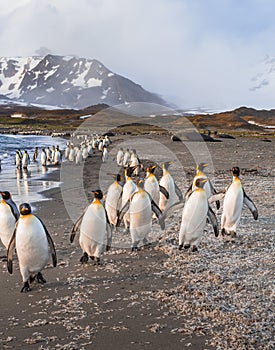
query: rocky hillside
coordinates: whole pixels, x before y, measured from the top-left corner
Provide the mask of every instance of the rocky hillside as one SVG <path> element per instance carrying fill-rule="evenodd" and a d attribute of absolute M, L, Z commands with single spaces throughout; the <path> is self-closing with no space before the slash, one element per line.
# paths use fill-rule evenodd
<path fill-rule="evenodd" d="M 44 57 L 32 57 L 0 58 L 0 98 L 23 103 L 54 106 L 64 108 L 73 108 L 78 109 L 102 103 L 110 105 L 114 105 L 132 102 L 146 102 L 167 105 L 165 101 L 157 95 L 149 92 L 139 85 L 126 78 L 111 71 L 98 61 L 94 59 L 78 58 L 70 56 L 58 56 L 50 54 Z"/>

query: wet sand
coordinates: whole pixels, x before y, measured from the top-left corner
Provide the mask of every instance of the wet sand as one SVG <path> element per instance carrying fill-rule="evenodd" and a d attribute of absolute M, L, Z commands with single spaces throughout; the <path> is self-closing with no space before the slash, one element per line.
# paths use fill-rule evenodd
<path fill-rule="evenodd" d="M 30 293 L 19 293 L 22 283 L 16 258 L 13 275 L 8 274 L 5 261 L 1 263 L 0 348 L 43 349 L 184 349 L 272 349 L 274 342 L 272 331 L 272 274 L 274 270 L 274 160 L 274 142 L 268 143 L 259 139 L 239 138 L 235 140 L 224 140 L 220 143 L 206 143 L 212 158 L 215 178 L 215 188 L 222 189 L 231 182 L 230 168 L 237 164 L 242 170 L 242 182 L 247 192 L 257 205 L 260 217 L 259 221 L 254 221 L 250 212 L 245 208 L 235 241 L 227 242 L 221 237 L 216 239 L 208 226 L 197 253 L 179 252 L 177 248 L 177 240 L 181 216 L 180 210 L 174 212 L 166 221 L 166 229 L 151 247 L 132 254 L 131 249 L 115 248 L 103 255 L 101 266 L 94 266 L 91 261 L 85 266 L 80 265 L 81 250 L 78 244 L 78 235 L 73 245 L 68 242 L 73 223 L 64 206 L 61 192 L 63 186 L 48 190 L 44 194 L 52 200 L 35 203 L 36 213 L 45 223 L 55 242 L 58 256 L 58 266 L 54 269 L 50 265 L 43 271 L 47 282 L 44 286 L 34 284 Z M 193 175 L 194 161 L 185 147 L 162 136 L 149 136 L 171 150 L 182 163 L 184 172 L 177 166 L 170 167 L 175 180 L 184 193 Z M 84 171 L 84 189 L 91 200 L 90 190 L 98 184 L 95 172 L 102 162 L 97 154 L 90 160 Z M 47 175 L 47 181 L 59 181 L 59 170 Z M 118 136 L 112 146 L 119 145 L 124 139 Z M 159 233 L 159 227 L 154 223 L 154 230 Z M 84 203 L 80 203 L 76 211 L 80 210 Z M 220 222 L 221 209 L 217 214 Z"/>

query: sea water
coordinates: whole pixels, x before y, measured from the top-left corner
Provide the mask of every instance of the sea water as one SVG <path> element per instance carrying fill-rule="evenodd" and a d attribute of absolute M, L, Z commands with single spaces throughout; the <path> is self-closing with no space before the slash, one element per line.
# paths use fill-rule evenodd
<path fill-rule="evenodd" d="M 61 185 L 60 183 L 55 181 L 48 181 L 45 176 L 45 174 L 59 168 L 51 167 L 42 167 L 40 160 L 41 149 L 58 145 L 61 150 L 65 148 L 66 140 L 58 137 L 54 138 L 50 136 L 24 135 L 16 135 L 0 134 L 0 157 L 1 161 L 0 182 L 0 191 L 9 191 L 12 195 L 13 200 L 19 205 L 20 203 L 25 202 L 31 203 L 47 199 L 39 192 Z M 15 153 L 19 147 L 23 154 L 26 149 L 29 154 L 31 162 L 27 169 L 17 169 L 15 165 Z M 38 157 L 36 163 L 32 160 L 35 147 L 38 147 Z"/>

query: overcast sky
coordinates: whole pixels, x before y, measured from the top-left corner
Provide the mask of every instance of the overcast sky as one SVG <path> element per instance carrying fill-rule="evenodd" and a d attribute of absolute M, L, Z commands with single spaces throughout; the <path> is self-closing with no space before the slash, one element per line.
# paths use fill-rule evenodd
<path fill-rule="evenodd" d="M 167 100 L 181 107 L 191 108 L 200 106 L 210 108 L 227 109 L 244 105 L 259 108 L 275 108 L 275 59 L 273 64 L 271 58 L 275 58 L 275 0 L 51 0 L 0 0 L 0 40 L 1 56 L 28 56 L 47 52 L 60 55 L 76 55 L 80 57 L 96 58 L 111 70 L 141 84 L 145 89 L 160 94 Z M 269 65 L 262 63 L 269 56 Z M 267 69 L 272 68 L 272 63 L 274 70 L 267 73 Z"/>

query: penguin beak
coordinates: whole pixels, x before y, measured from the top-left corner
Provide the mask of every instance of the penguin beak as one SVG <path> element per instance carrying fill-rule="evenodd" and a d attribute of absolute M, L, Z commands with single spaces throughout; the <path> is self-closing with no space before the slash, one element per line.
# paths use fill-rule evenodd
<path fill-rule="evenodd" d="M 210 164 L 204 163 L 203 166 L 206 167 Z"/>

